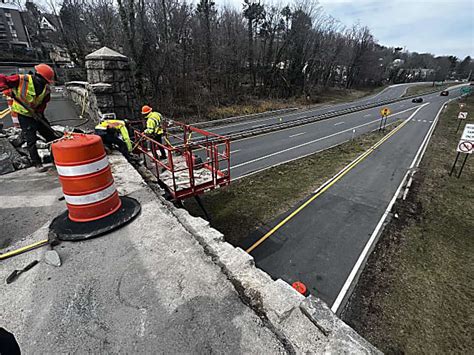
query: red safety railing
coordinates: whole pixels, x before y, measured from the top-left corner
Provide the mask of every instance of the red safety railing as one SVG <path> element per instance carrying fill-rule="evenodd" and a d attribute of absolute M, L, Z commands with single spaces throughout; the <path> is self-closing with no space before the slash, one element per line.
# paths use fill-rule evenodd
<path fill-rule="evenodd" d="M 230 183 L 230 140 L 226 137 L 222 136 L 188 125 L 174 121 L 172 126 L 165 128 L 162 145 L 140 131 L 144 124 L 137 122 L 130 122 L 134 132 L 134 152 L 143 155 L 145 165 L 159 180 L 161 186 L 165 187 L 175 200 L 180 200 L 198 195 L 204 192 Z M 166 159 L 160 160 L 160 147 L 166 152 Z"/>

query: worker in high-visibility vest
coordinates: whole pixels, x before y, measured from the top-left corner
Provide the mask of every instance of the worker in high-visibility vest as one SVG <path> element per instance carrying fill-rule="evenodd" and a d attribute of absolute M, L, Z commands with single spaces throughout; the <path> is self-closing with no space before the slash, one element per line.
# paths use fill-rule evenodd
<path fill-rule="evenodd" d="M 112 150 L 115 145 L 118 150 L 122 153 L 127 160 L 135 160 L 136 158 L 131 155 L 132 149 L 132 143 L 130 139 L 128 130 L 126 126 L 126 122 L 122 120 L 112 119 L 107 119 L 102 121 L 97 125 L 95 127 L 95 133 L 101 137 L 104 144 Z"/>
<path fill-rule="evenodd" d="M 159 148 L 161 155 L 160 159 L 165 159 L 167 158 L 165 150 L 162 145 L 164 143 L 162 142 L 163 130 L 161 124 L 162 118 L 161 114 L 155 111 L 149 106 L 143 106 L 141 111 L 142 115 L 146 118 L 146 128 L 144 133 L 149 136 L 160 144 Z M 154 156 L 157 152 L 153 152 Z"/>
<path fill-rule="evenodd" d="M 53 83 L 54 77 L 54 72 L 52 68 L 45 64 L 39 64 L 34 67 L 35 71 L 34 74 L 19 75 L 17 74 L 8 76 L 0 74 L 0 91 L 7 91 L 13 100 L 11 111 L 18 116 L 19 123 L 27 143 L 27 148 L 33 165 L 40 171 L 46 171 L 47 169 L 43 168 L 41 160 L 36 147 L 37 137 L 37 133 L 44 137 L 47 142 L 53 141 L 58 138 L 57 133 L 53 130 L 44 116 L 44 112 L 50 99 L 50 89 L 49 85 Z"/>

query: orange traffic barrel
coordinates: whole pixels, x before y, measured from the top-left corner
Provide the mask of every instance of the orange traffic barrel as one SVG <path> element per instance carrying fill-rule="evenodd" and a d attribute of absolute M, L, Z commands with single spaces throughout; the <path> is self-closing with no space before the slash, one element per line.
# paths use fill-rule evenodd
<path fill-rule="evenodd" d="M 67 206 L 70 220 L 77 222 L 88 222 L 101 219 L 116 212 L 121 206 L 121 200 L 116 189 L 111 171 L 101 138 L 96 135 L 90 135 L 73 133 L 52 144 L 52 152 Z"/>
<path fill-rule="evenodd" d="M 306 297 L 307 296 L 309 296 L 309 292 L 305 284 L 299 281 L 297 281 L 293 283 L 292 286 L 295 290 Z"/>

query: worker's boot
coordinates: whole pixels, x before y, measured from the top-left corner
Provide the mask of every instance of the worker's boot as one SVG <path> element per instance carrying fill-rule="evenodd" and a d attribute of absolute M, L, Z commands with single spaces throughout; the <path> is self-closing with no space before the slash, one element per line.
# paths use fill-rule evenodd
<path fill-rule="evenodd" d="M 141 162 L 141 157 L 135 154 L 131 153 L 129 157 L 129 160 L 133 162 Z"/>

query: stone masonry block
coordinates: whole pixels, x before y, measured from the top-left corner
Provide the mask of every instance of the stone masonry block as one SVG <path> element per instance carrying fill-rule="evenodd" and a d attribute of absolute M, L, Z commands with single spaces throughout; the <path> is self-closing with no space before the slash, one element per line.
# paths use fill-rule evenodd
<path fill-rule="evenodd" d="M 131 86 L 129 81 L 124 82 L 120 83 L 120 90 L 124 92 L 129 92 L 131 90 Z"/>
<path fill-rule="evenodd" d="M 95 69 L 92 69 L 87 71 L 87 79 L 90 84 L 100 83 L 102 80 L 101 73 L 100 71 Z"/>
<path fill-rule="evenodd" d="M 102 63 L 102 68 L 106 70 L 117 70 L 118 68 L 118 61 L 114 60 L 103 60 Z"/>
<path fill-rule="evenodd" d="M 103 107 L 113 107 L 114 103 L 112 97 L 109 95 L 97 95 L 96 98 L 96 102 L 98 107 L 102 108 Z"/>
<path fill-rule="evenodd" d="M 112 70 L 103 70 L 101 73 L 102 81 L 106 83 L 113 83 L 114 81 L 114 71 Z"/>
<path fill-rule="evenodd" d="M 85 66 L 87 70 L 94 69 L 104 69 L 103 61 L 99 60 L 88 60 L 85 62 Z"/>
<path fill-rule="evenodd" d="M 117 107 L 115 106 L 113 110 L 115 113 L 118 119 L 129 119 L 129 120 L 133 118 L 133 116 L 130 109 L 127 107 Z"/>
<path fill-rule="evenodd" d="M 117 82 L 124 82 L 129 80 L 130 78 L 130 73 L 129 71 L 119 70 L 115 70 L 114 73 L 114 81 Z"/>
<path fill-rule="evenodd" d="M 124 93 L 114 93 L 113 96 L 114 105 L 118 107 L 128 107 L 128 99 L 126 94 Z"/>
<path fill-rule="evenodd" d="M 122 92 L 121 87 L 121 83 L 117 82 L 114 82 L 111 84 L 113 88 L 113 92 L 115 93 L 119 93 Z"/>

